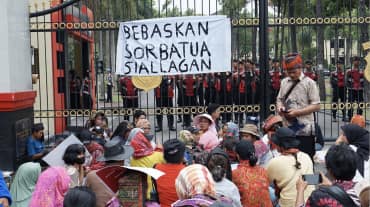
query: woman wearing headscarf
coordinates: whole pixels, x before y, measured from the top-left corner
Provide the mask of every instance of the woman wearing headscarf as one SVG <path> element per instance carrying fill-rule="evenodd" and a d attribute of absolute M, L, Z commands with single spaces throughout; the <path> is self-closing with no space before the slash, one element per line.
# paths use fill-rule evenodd
<path fill-rule="evenodd" d="M 39 163 L 32 162 L 28 162 L 21 165 L 18 169 L 11 186 L 10 191 L 11 194 L 13 199 L 12 207 L 28 207 L 33 192 L 35 188 L 36 183 L 41 172 L 41 167 Z"/>
<path fill-rule="evenodd" d="M 212 175 L 206 167 L 197 163 L 192 165 L 188 166 L 181 170 L 175 182 L 176 190 L 179 200 L 172 204 L 172 207 L 205 207 L 209 206 L 218 201 L 221 201 L 227 203 L 231 203 L 232 201 L 224 197 L 218 198 L 216 196 L 215 184 Z"/>
<path fill-rule="evenodd" d="M 340 135 L 336 141 L 337 145 L 341 142 L 343 142 L 350 145 L 351 148 L 356 152 L 357 158 L 357 168 L 358 172 L 356 172 L 356 175 L 353 180 L 355 181 L 359 181 L 363 179 L 364 178 L 365 180 L 369 180 L 369 163 L 368 165 L 369 158 L 369 154 L 370 136 L 369 131 L 355 124 L 348 124 L 341 127 L 342 131 L 341 135 Z"/>
<path fill-rule="evenodd" d="M 209 151 L 210 151 L 219 145 L 218 135 L 216 130 L 215 123 L 211 116 L 208 114 L 199 114 L 201 115 L 197 115 L 194 119 L 194 123 L 197 128 L 199 128 L 202 133 L 199 140 L 198 145 L 202 147 L 203 147 L 204 150 Z"/>
<path fill-rule="evenodd" d="M 41 173 L 37 182 L 34 192 L 33 192 L 29 207 L 63 207 L 64 197 L 69 188 L 71 180 L 65 168 L 63 167 L 51 167 Z"/>

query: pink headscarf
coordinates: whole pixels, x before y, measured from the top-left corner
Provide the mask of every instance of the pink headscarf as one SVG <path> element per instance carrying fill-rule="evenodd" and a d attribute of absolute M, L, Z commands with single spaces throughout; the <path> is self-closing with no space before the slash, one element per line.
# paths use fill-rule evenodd
<path fill-rule="evenodd" d="M 193 121 L 195 125 L 199 128 L 199 124 L 200 118 L 205 118 L 211 121 L 211 125 L 209 126 L 208 130 L 201 135 L 198 144 L 201 145 L 202 145 L 204 150 L 210 151 L 219 145 L 219 142 L 217 132 L 214 121 L 213 121 L 212 117 L 208 114 L 200 114 L 195 117 Z"/>
<path fill-rule="evenodd" d="M 65 194 L 68 190 L 70 182 L 70 177 L 66 172 L 65 168 L 61 167 L 50 167 L 42 173 L 39 177 L 34 191 L 32 197 L 29 207 L 51 207 L 49 206 L 58 207 L 63 207 L 63 203 Z"/>
<path fill-rule="evenodd" d="M 130 144 L 133 147 L 134 151 L 133 157 L 135 158 L 139 158 L 144 157 L 150 155 L 154 152 L 154 150 L 150 142 L 144 135 L 142 132 L 140 132 L 135 135 Z"/>

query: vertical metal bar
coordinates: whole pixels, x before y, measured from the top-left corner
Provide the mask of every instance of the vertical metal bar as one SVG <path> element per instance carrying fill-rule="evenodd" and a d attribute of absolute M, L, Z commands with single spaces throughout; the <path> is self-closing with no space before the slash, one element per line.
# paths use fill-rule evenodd
<path fill-rule="evenodd" d="M 261 95 L 260 96 L 260 119 L 263 120 L 268 116 L 269 112 L 268 108 L 269 104 L 269 100 L 268 91 L 269 90 L 267 82 L 269 79 L 269 70 L 268 72 L 269 65 L 268 60 L 269 56 L 268 45 L 269 41 L 268 40 L 268 4 L 267 0 L 259 0 L 259 20 L 260 18 L 259 25 L 259 49 L 260 75 L 261 79 L 260 90 Z"/>

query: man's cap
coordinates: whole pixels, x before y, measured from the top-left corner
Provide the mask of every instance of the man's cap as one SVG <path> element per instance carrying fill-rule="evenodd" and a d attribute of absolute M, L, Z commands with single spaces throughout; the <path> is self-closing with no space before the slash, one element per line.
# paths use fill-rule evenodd
<path fill-rule="evenodd" d="M 285 56 L 282 64 L 284 69 L 287 70 L 299 68 L 302 68 L 302 63 L 303 63 L 301 55 L 297 53 L 291 53 Z"/>

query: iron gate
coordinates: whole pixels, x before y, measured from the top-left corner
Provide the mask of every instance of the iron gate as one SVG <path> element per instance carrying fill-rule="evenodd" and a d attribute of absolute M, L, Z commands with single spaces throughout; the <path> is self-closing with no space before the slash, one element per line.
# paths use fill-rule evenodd
<path fill-rule="evenodd" d="M 30 0 L 30 25 L 33 56 L 32 69 L 34 80 L 33 88 L 38 94 L 34 108 L 34 122 L 43 122 L 48 135 L 58 134 L 77 126 L 84 126 L 89 119 L 99 111 L 104 112 L 109 118 L 109 126 L 112 130 L 124 119 L 131 118 L 135 110 L 140 109 L 146 112 L 153 126 L 158 124 L 154 117 L 165 115 L 169 118 L 173 117 L 177 132 L 184 128 L 183 123 L 176 123 L 176 119 L 187 118 L 192 115 L 205 112 L 209 102 L 216 102 L 222 105 L 223 121 L 244 119 L 243 124 L 249 115 L 264 117 L 276 109 L 271 100 L 272 94 L 268 72 L 274 58 L 279 65 L 285 53 L 292 52 L 300 52 L 305 60 L 312 60 L 313 71 L 316 75 L 322 101 L 321 110 L 318 114 L 318 121 L 326 138 L 337 138 L 343 112 L 360 111 L 370 121 L 369 83 L 365 81 L 364 100 L 356 99 L 331 102 L 334 95 L 330 83 L 330 73 L 335 71 L 337 60 L 343 61 L 346 70 L 352 70 L 351 56 L 361 56 L 360 68 L 364 69 L 366 65 L 365 57 L 367 53 L 362 44 L 368 41 L 369 25 L 370 21 L 369 8 L 370 1 L 361 0 L 357 1 L 340 0 L 336 1 L 320 0 L 305 0 L 301 1 L 287 0 L 256 1 L 248 0 L 75 0 L 66 1 L 58 0 Z M 247 97 L 241 97 L 237 90 L 228 91 L 216 86 L 218 80 L 225 80 L 226 74 L 210 74 L 194 77 L 197 82 L 196 103 L 184 103 L 180 98 L 184 96 L 178 88 L 174 87 L 173 108 L 156 107 L 154 91 L 138 92 L 138 106 L 130 108 L 124 107 L 124 100 L 121 96 L 121 77 L 115 76 L 115 53 L 119 22 L 159 17 L 199 15 L 216 15 L 218 14 L 228 15 L 232 24 L 232 52 L 233 60 L 230 60 L 230 75 L 237 67 L 252 68 L 255 73 L 255 84 Z M 176 132 L 169 132 L 165 125 L 163 131 L 155 134 L 157 138 L 164 139 L 178 137 Z M 108 86 L 106 81 L 111 71 L 113 80 L 112 100 L 107 101 Z M 75 86 L 79 80 L 81 86 L 85 81 L 85 76 L 90 97 L 82 98 L 81 89 Z M 174 77 L 174 84 L 179 83 L 181 89 L 182 79 Z M 337 111 L 338 122 L 333 122 L 333 111 Z M 267 54 L 272 59 L 260 58 L 263 53 Z M 230 88 L 238 88 L 232 80 Z M 264 15 L 260 11 L 268 15 L 268 19 Z"/>

